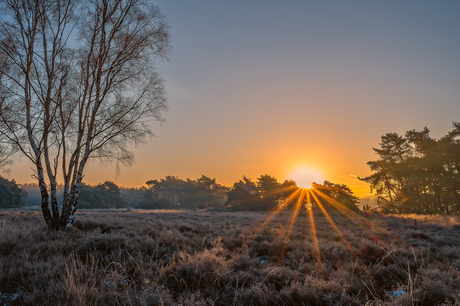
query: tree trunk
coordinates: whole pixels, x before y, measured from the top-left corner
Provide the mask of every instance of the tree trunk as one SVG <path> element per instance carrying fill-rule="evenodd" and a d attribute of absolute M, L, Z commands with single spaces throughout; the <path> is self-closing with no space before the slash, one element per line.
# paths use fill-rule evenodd
<path fill-rule="evenodd" d="M 37 162 L 37 174 L 42 201 L 41 207 L 44 218 L 50 230 L 59 230 L 59 220 L 54 218 L 50 204 L 49 196 L 46 184 L 44 179 L 43 170 L 39 159 Z M 56 209 L 57 207 L 57 201 L 56 203 Z"/>
<path fill-rule="evenodd" d="M 83 174 L 84 167 L 87 161 L 89 154 L 89 149 L 82 159 L 78 170 L 75 182 L 72 183 L 70 194 L 67 201 L 63 203 L 63 207 L 61 215 L 61 220 L 60 224 L 62 229 L 67 230 L 72 226 L 74 219 L 77 207 Z"/>

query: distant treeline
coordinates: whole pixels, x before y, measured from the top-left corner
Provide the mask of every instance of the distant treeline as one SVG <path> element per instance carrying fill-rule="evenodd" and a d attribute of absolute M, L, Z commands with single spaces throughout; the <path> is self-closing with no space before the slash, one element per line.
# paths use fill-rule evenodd
<path fill-rule="evenodd" d="M 129 195 L 126 200 L 121 194 L 122 190 L 116 184 L 110 181 L 106 181 L 95 186 L 91 186 L 83 183 L 80 192 L 80 198 L 78 206 L 80 208 L 119 208 L 128 207 Z M 19 186 L 25 191 L 27 197 L 22 204 L 30 206 L 41 206 L 42 200 L 40 190 L 37 184 L 24 184 Z M 63 185 L 58 185 L 58 205 L 62 206 L 62 195 Z M 143 189 L 135 189 L 137 193 L 141 193 Z M 130 191 L 127 188 L 126 192 Z M 136 206 L 137 201 L 133 206 Z"/>
<path fill-rule="evenodd" d="M 9 180 L 0 176 L 0 208 L 20 207 L 26 204 L 27 191 L 21 188 L 21 186 L 16 183 L 15 180 Z"/>
<path fill-rule="evenodd" d="M 166 176 L 165 179 L 155 180 L 150 180 L 146 182 L 148 187 L 138 205 L 137 208 L 154 209 L 181 208 L 194 209 L 217 208 L 215 209 L 223 208 L 226 198 L 227 187 L 216 183 L 216 178 L 212 179 L 204 175 L 195 180 L 188 179 L 184 180 L 180 179 L 176 176 Z"/>
<path fill-rule="evenodd" d="M 97 208 L 123 208 L 127 207 L 143 209 L 205 209 L 243 211 L 267 211 L 280 205 L 284 208 L 294 207 L 295 201 L 285 201 L 300 189 L 293 180 L 287 180 L 280 184 L 275 177 L 266 174 L 253 181 L 246 177 L 235 183 L 230 188 L 217 183 L 215 178 L 211 178 L 204 175 L 195 180 L 188 179 L 184 180 L 174 176 L 167 176 L 163 179 L 155 180 L 150 180 L 146 182 L 147 187 L 133 188 L 120 188 L 114 183 L 109 181 L 93 186 L 82 184 L 78 207 L 86 209 Z M 302 204 L 304 208 L 307 203 L 314 207 L 320 204 L 324 206 L 330 206 L 325 198 L 329 198 L 351 209 L 356 210 L 359 200 L 346 185 L 333 183 L 326 181 L 322 184 L 315 184 L 315 189 L 321 192 L 324 198 L 318 197 L 317 199 L 304 197 Z M 19 188 L 27 198 L 22 198 L 22 205 L 41 205 L 41 197 L 38 186 L 33 184 L 24 184 Z M 57 192 L 62 193 L 62 185 Z"/>
<path fill-rule="evenodd" d="M 255 183 L 245 177 L 230 188 L 227 193 L 227 199 L 224 205 L 225 208 L 230 210 L 253 211 L 264 211 L 273 209 L 278 206 L 289 209 L 295 207 L 299 203 L 304 209 L 308 206 L 315 208 L 321 206 L 330 209 L 338 205 L 353 210 L 358 210 L 359 199 L 353 193 L 349 187 L 343 184 L 337 184 L 327 181 L 322 184 L 313 183 L 315 198 L 313 195 L 307 196 L 298 194 L 299 188 L 294 180 L 287 180 L 280 184 L 276 178 L 266 174 L 259 177 Z M 300 196 L 301 203 L 297 202 Z"/>
<path fill-rule="evenodd" d="M 385 213 L 420 213 L 424 214 L 441 213 L 460 213 L 460 123 L 454 122 L 452 131 L 440 139 L 434 139 L 430 137 L 429 130 L 425 127 L 422 131 L 408 130 L 403 137 L 395 133 L 389 133 L 381 137 L 380 149 L 373 148 L 378 156 L 378 160 L 367 162 L 374 174 L 360 179 L 370 184 L 371 189 L 377 194 L 380 210 Z"/>
<path fill-rule="evenodd" d="M 280 205 L 287 208 L 295 206 L 296 201 L 286 201 L 298 188 L 294 180 L 287 180 L 280 184 L 275 177 L 266 174 L 260 176 L 255 182 L 246 177 L 229 187 L 218 184 L 215 179 L 203 175 L 195 180 L 182 180 L 175 176 L 167 176 L 163 179 L 146 181 L 147 187 L 136 208 L 149 209 L 176 209 L 180 208 L 193 209 L 207 209 L 241 211 L 265 211 L 270 210 Z M 356 210 L 359 200 L 346 185 L 333 183 L 326 181 L 322 184 L 316 184 L 315 188 L 328 198 L 334 200 L 351 209 Z M 319 203 L 324 206 L 329 206 L 328 202 L 323 198 L 314 199 L 310 198 L 311 203 L 307 203 L 306 196 L 302 204 L 311 204 L 315 207 Z"/>

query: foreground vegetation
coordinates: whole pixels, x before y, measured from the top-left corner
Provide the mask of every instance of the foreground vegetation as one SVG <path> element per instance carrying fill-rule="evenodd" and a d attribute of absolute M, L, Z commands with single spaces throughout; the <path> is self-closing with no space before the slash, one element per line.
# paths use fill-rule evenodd
<path fill-rule="evenodd" d="M 0 212 L 0 303 L 10 305 L 230 305 L 439 305 L 460 304 L 460 218 L 436 216 L 386 216 L 363 213 L 329 212 L 338 232 L 321 212 L 300 211 L 291 230 L 291 211 L 284 211 L 270 219 L 269 215 L 254 212 L 131 211 L 123 210 L 80 212 L 72 229 L 67 233 L 49 231 L 39 211 Z"/>

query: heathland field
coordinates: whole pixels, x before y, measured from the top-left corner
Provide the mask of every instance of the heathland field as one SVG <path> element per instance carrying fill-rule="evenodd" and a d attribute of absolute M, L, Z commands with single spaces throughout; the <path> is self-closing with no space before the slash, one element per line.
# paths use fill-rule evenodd
<path fill-rule="evenodd" d="M 5 305 L 437 305 L 458 305 L 460 301 L 460 223 L 459 217 L 441 216 L 386 216 L 375 214 L 329 212 L 328 216 L 319 211 L 302 211 L 293 217 L 293 211 L 284 211 L 275 215 L 247 212 L 173 211 L 78 211 L 73 228 L 68 232 L 49 232 L 39 211 L 21 210 L 14 212 L 3 210 L 0 214 L 0 304 Z"/>

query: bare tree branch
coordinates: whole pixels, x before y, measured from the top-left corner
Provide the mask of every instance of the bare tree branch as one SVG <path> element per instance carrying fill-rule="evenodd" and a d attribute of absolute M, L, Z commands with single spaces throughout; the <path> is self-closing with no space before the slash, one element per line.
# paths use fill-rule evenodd
<path fill-rule="evenodd" d="M 98 158 L 103 162 L 115 161 L 119 164 L 130 165 L 133 161 L 133 155 L 128 149 L 128 143 L 143 143 L 148 136 L 154 135 L 147 122 L 154 120 L 163 121 L 161 115 L 167 108 L 163 81 L 154 69 L 155 60 L 166 58 L 170 49 L 169 33 L 165 18 L 156 7 L 140 0 L 94 0 L 81 2 L 74 0 L 0 0 L 1 10 L 5 12 L 0 21 L 1 88 L 0 143 L 20 151 L 33 161 L 42 196 L 42 210 L 48 226 L 53 229 L 66 229 L 72 225 L 79 197 L 79 192 L 88 158 Z M 63 208 L 60 214 L 57 205 L 56 190 L 59 168 L 64 179 Z M 71 40 L 78 35 L 77 44 Z M 0 150 L 0 163 L 3 158 Z"/>

